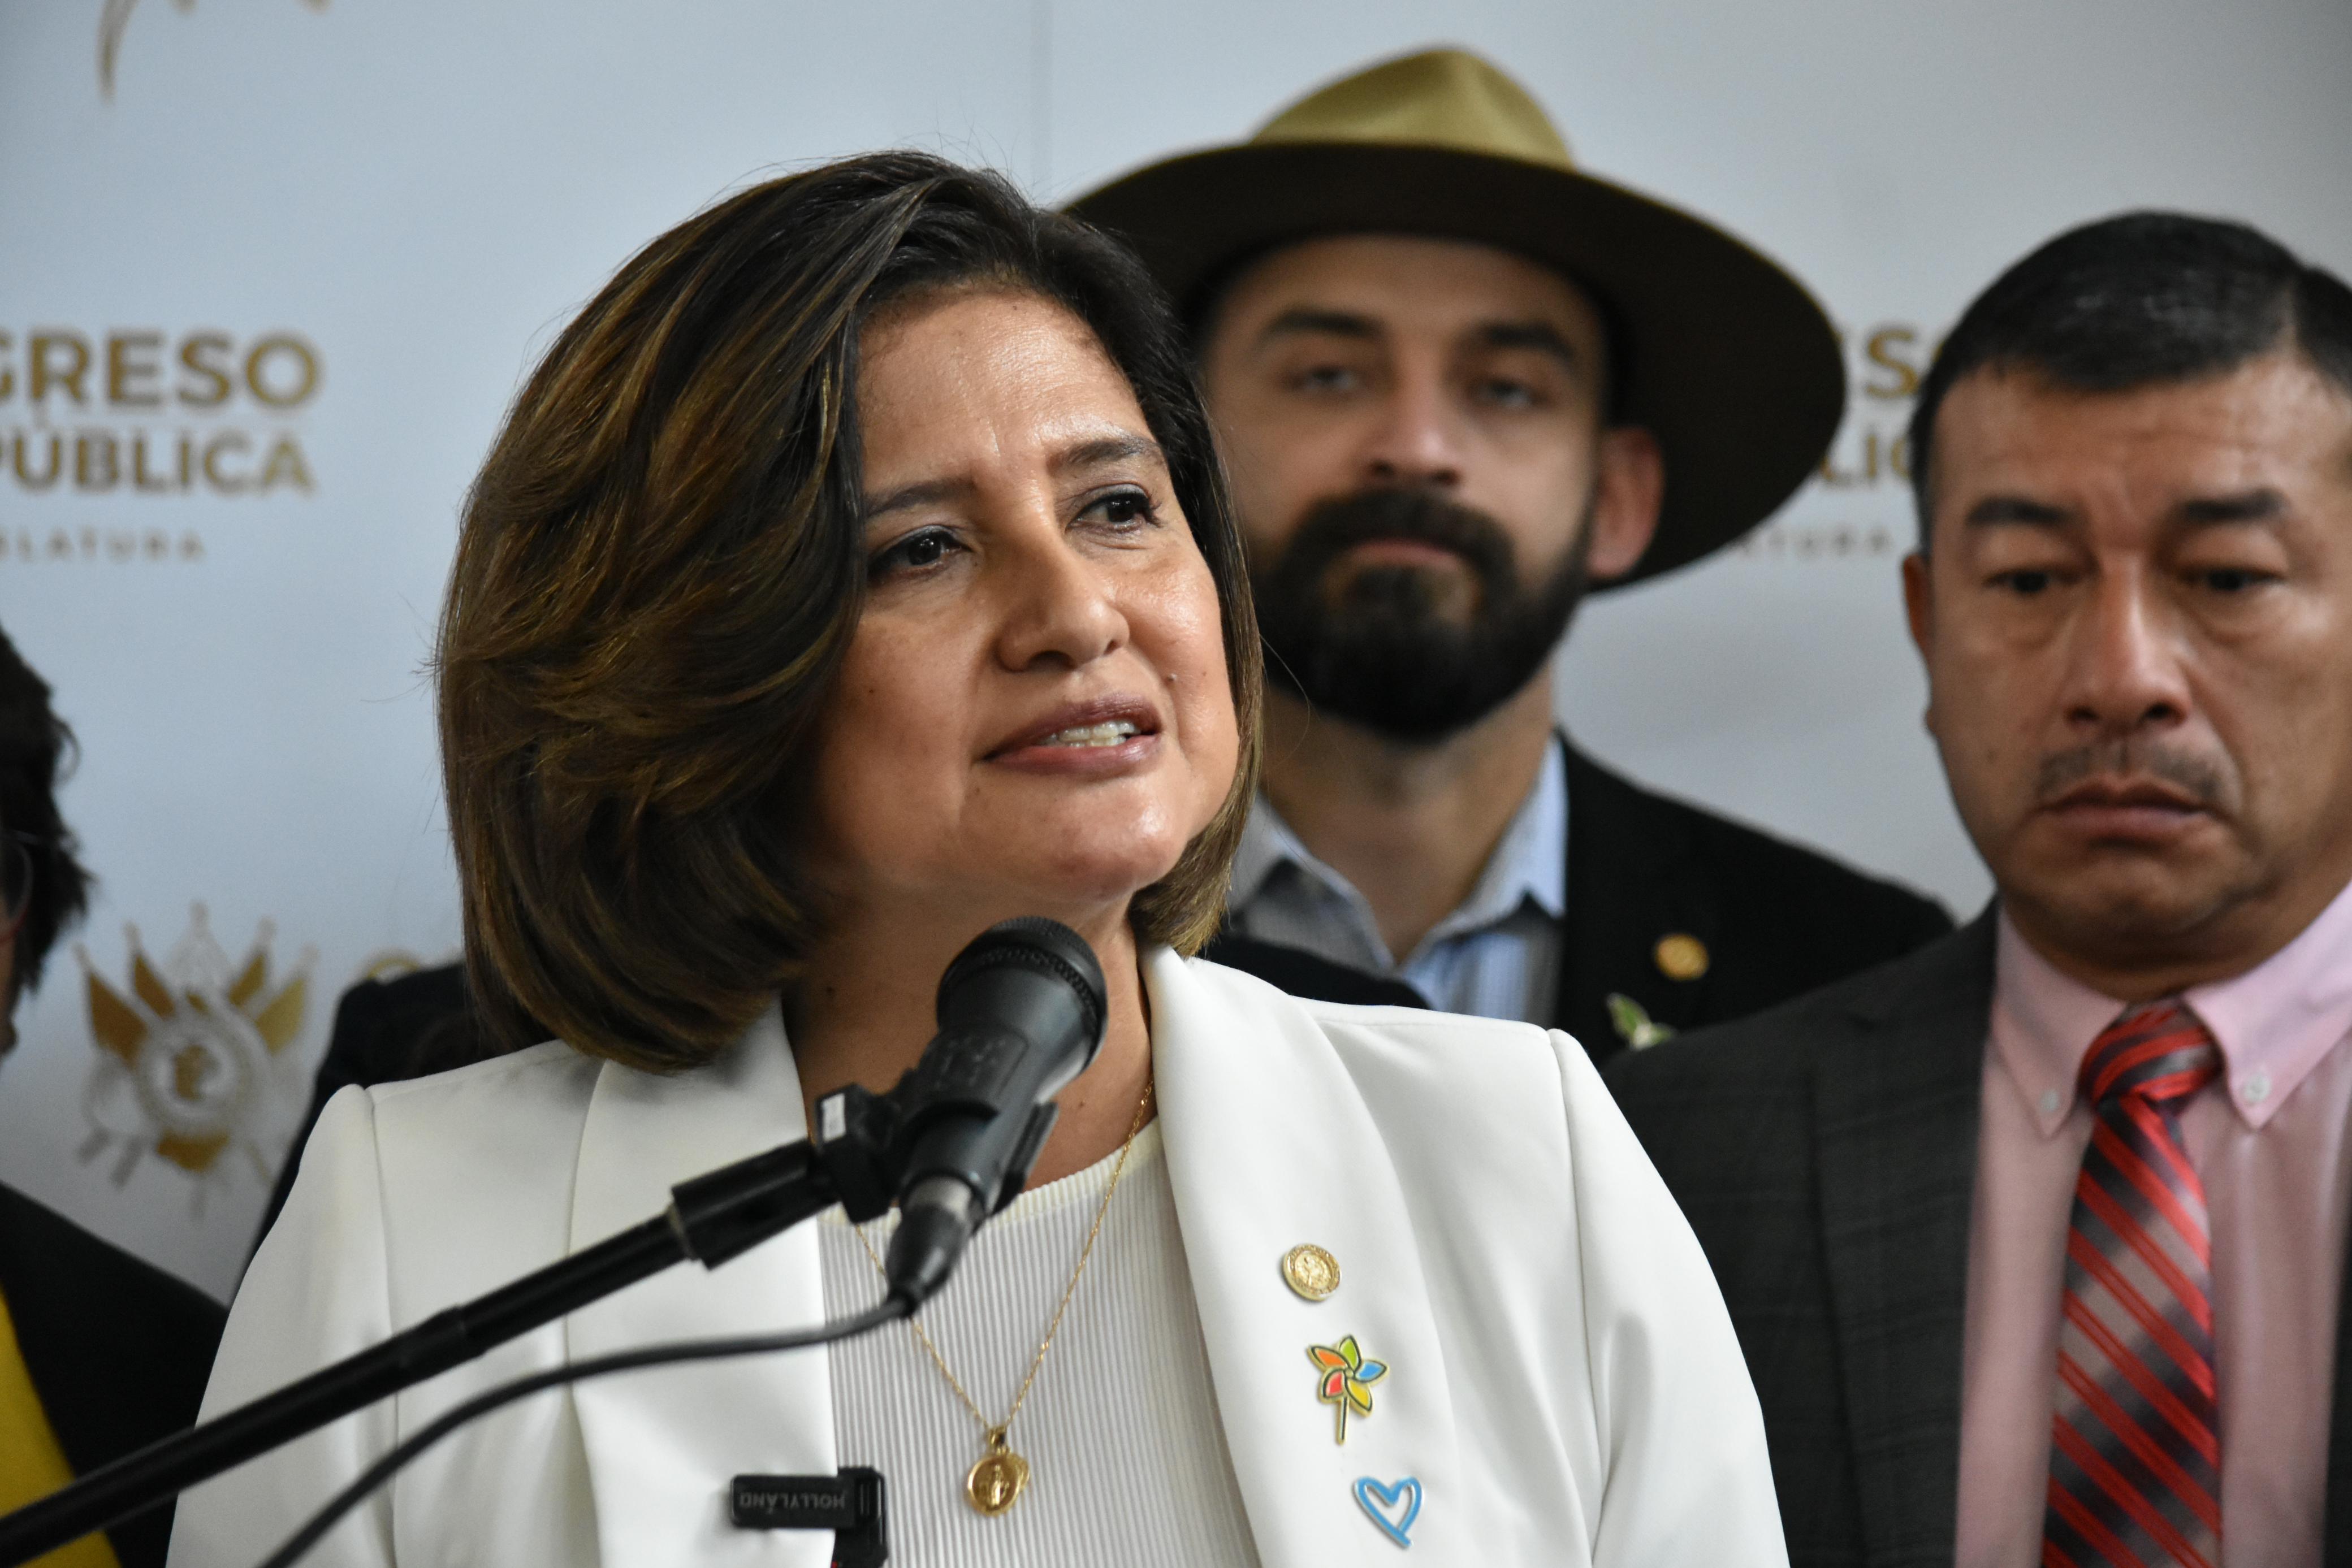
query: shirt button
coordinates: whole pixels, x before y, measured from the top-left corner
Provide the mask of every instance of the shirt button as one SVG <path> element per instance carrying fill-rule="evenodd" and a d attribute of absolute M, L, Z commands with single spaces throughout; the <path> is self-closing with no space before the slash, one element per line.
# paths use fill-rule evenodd
<path fill-rule="evenodd" d="M 2045 1089 L 2042 1093 L 2039 1100 L 2039 1108 L 2042 1114 L 2046 1115 L 2055 1114 L 2061 1107 L 2062 1099 L 2058 1091 L 2054 1089 Z"/>
<path fill-rule="evenodd" d="M 2248 1104 L 2259 1104 L 2266 1100 L 2272 1090 L 2272 1082 L 2266 1071 L 2257 1071 L 2243 1081 L 2241 1086 L 2241 1095 Z"/>

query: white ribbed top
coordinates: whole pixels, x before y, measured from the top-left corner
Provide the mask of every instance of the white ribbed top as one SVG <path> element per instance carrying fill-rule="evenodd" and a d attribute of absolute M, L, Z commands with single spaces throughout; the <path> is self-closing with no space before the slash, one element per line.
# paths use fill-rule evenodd
<path fill-rule="evenodd" d="M 1092 1257 L 1009 1441 L 1033 1467 L 1027 1489 L 1007 1514 L 986 1519 L 965 1501 L 964 1475 L 984 1451 L 982 1429 L 908 1329 L 895 1325 L 828 1351 L 838 1450 L 843 1465 L 870 1465 L 887 1479 L 890 1563 L 913 1568 L 1037 1568 L 1115 1563 L 1142 1568 L 1254 1568 L 1257 1562 L 1219 1418 L 1156 1120 L 1138 1135 Z M 1082 1249 L 1117 1155 L 1024 1195 L 981 1231 L 949 1283 L 920 1317 L 949 1367 L 992 1422 L 1003 1418 Z M 879 1276 L 838 1208 L 819 1223 L 819 1242 L 828 1316 L 861 1310 L 878 1297 Z M 866 1228 L 877 1256 L 887 1249 L 893 1216 Z"/>

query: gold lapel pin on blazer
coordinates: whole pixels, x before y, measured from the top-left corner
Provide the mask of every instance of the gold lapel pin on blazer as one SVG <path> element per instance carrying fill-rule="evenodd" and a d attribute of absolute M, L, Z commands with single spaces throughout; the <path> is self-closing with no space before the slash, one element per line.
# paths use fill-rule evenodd
<path fill-rule="evenodd" d="M 1687 933 L 1675 932 L 1661 937 L 1654 948 L 1654 959 L 1660 973 L 1669 979 L 1685 982 L 1693 981 L 1704 977 L 1710 966 L 1711 956 L 1705 942 Z"/>
<path fill-rule="evenodd" d="M 1286 1282 L 1296 1294 L 1308 1301 L 1321 1301 L 1335 1293 L 1340 1282 L 1339 1267 L 1332 1254 L 1324 1249 L 1312 1243 L 1301 1243 L 1286 1253 L 1281 1261 L 1281 1272 Z"/>

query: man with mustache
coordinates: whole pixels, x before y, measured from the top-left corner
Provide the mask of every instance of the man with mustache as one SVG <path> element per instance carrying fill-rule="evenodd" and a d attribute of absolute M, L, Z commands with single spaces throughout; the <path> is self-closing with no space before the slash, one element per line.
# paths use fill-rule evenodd
<path fill-rule="evenodd" d="M 1559 134 L 1526 91 L 1481 58 L 1441 49 L 1385 63 L 1308 96 L 1245 142 L 1156 163 L 1079 201 L 1074 209 L 1132 242 L 1189 317 L 1248 542 L 1269 673 L 1265 789 L 1236 868 L 1230 926 L 1208 954 L 1301 992 L 1343 1000 L 1397 999 L 1565 1027 L 1599 1057 L 1748 1012 L 1904 952 L 1950 929 L 1934 904 L 1792 845 L 1640 789 L 1589 759 L 1557 732 L 1551 658 L 1582 595 L 1649 579 L 1728 543 L 1775 509 L 1818 463 L 1843 411 L 1843 378 L 1833 331 L 1799 283 L 1740 243 L 1702 221 L 1573 170 Z"/>
<path fill-rule="evenodd" d="M 2073 230 L 2017 264 L 1967 309 L 1924 382 L 1911 430 L 1922 542 L 1903 570 L 1907 611 L 1931 686 L 1927 715 L 1962 821 L 1997 883 L 1996 904 L 1967 929 L 1909 957 L 1773 1011 L 1612 1065 L 1612 1087 L 1710 1254 L 1758 1384 L 1795 1563 L 2310 1565 L 2352 1562 L 2352 1342 L 2343 1274 L 2352 1151 L 2352 290 L 2246 226 L 2175 214 L 2136 214 Z"/>

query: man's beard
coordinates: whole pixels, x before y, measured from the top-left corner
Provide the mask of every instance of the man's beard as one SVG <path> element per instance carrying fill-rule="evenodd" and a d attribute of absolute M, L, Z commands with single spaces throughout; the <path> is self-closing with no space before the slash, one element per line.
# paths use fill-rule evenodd
<path fill-rule="evenodd" d="M 1433 745 L 1477 722 L 1526 686 L 1557 646 L 1586 588 L 1592 509 L 1590 498 L 1572 549 L 1547 580 L 1531 587 L 1522 580 L 1510 537 L 1490 516 L 1418 489 L 1383 488 L 1333 497 L 1314 507 L 1277 557 L 1252 572 L 1269 679 L 1319 710 L 1402 743 Z M 1458 554 L 1473 575 L 1476 602 L 1465 619 L 1449 619 L 1439 601 L 1444 586 L 1429 569 L 1374 563 L 1335 576 L 1341 556 L 1358 545 L 1375 540 L 1411 540 L 1436 546 Z"/>

